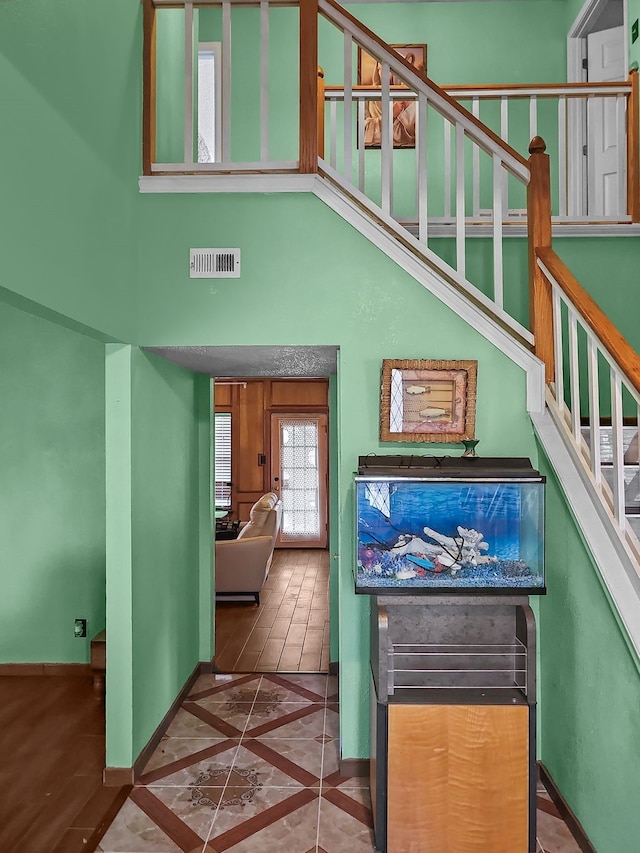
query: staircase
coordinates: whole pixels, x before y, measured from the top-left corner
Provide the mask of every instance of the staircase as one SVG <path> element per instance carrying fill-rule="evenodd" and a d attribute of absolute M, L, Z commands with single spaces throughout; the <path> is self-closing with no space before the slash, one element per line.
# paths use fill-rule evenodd
<path fill-rule="evenodd" d="M 212 22 L 188 0 L 184 0 L 184 114 L 173 119 L 184 122 L 184 148 L 171 159 L 156 150 L 156 65 L 159 59 L 158 31 L 166 0 L 144 0 L 145 40 L 144 62 L 145 104 L 142 192 L 300 191 L 312 192 L 521 367 L 527 375 L 527 407 L 539 438 L 561 477 L 567 496 L 590 547 L 602 553 L 598 561 L 616 605 L 627 610 L 633 648 L 640 654 L 640 479 L 632 443 L 640 422 L 640 361 L 552 251 L 552 221 L 567 221 L 572 201 L 551 187 L 549 161 L 542 138 L 533 139 L 528 160 L 507 143 L 508 115 L 504 91 L 499 134 L 479 121 L 480 95 L 466 88 L 457 93 L 473 107 L 470 111 L 423 74 L 334 0 L 294 3 L 277 11 L 299 16 L 300 43 L 278 61 L 296 63 L 300 86 L 291 90 L 299 116 L 297 159 L 286 146 L 273 155 L 268 123 L 273 107 L 266 84 L 260 88 L 253 159 L 233 157 L 231 22 L 237 3 L 223 0 L 218 24 L 222 37 L 220 131 L 213 144 L 219 156 L 201 159 L 201 131 L 192 96 L 200 83 L 195 59 L 198 27 Z M 529 236 L 530 317 L 518 316 L 510 306 L 518 302 L 504 273 L 504 240 L 525 225 Z M 252 27 L 260 32 L 262 81 L 274 58 L 269 54 L 270 1 L 261 0 Z M 585 89 L 584 98 L 615 97 L 632 117 L 638 114 L 637 74 L 624 87 L 598 92 Z M 479 279 L 470 275 L 470 240 L 479 233 L 492 239 L 491 262 Z M 393 137 L 399 103 L 414 125 L 415 147 L 398 153 Z M 357 56 L 368 55 L 379 71 L 379 87 L 355 84 Z M 628 225 L 640 218 L 639 191 L 629 191 L 616 221 Z M 365 139 L 368 104 L 374 104 L 380 148 L 368 150 Z M 580 92 L 557 87 L 560 117 L 575 107 Z M 636 173 L 637 136 L 630 123 L 628 130 L 629 177 Z M 534 101 L 541 92 L 530 87 L 530 132 L 539 126 Z M 583 525 L 585 500 L 599 519 Z M 560 175 L 572 168 L 569 153 Z M 233 49 L 242 48 L 235 28 Z"/>

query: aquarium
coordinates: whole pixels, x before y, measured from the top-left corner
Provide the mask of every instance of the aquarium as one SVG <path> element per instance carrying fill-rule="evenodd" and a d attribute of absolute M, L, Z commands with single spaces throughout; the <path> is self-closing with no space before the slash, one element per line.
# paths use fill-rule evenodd
<path fill-rule="evenodd" d="M 528 465 L 505 466 L 512 476 L 501 476 L 495 459 L 492 464 L 420 470 L 413 468 L 399 471 L 375 469 L 375 474 L 365 467 L 355 478 L 357 522 L 356 592 L 372 594 L 455 592 L 505 594 L 544 593 L 544 479 Z"/>

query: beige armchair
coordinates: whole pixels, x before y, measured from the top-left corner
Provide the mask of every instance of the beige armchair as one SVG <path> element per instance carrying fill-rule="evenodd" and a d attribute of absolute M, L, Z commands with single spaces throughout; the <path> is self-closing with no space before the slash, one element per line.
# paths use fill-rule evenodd
<path fill-rule="evenodd" d="M 251 595 L 260 605 L 260 593 L 269 571 L 276 539 L 279 531 L 281 518 L 281 504 L 276 494 L 272 492 L 264 495 L 255 503 L 250 512 L 250 521 L 243 525 L 237 539 L 215 542 L 215 589 L 216 597 Z"/>

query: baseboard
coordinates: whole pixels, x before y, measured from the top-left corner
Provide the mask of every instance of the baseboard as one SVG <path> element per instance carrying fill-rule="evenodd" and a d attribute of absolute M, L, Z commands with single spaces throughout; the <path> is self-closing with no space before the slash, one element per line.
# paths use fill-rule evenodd
<path fill-rule="evenodd" d="M 0 676 L 55 676 L 80 677 L 91 676 L 90 664 L 86 663 L 2 663 L 0 666 Z"/>
<path fill-rule="evenodd" d="M 190 675 L 146 745 L 142 750 L 134 763 L 133 767 L 120 768 L 114 767 L 105 767 L 103 774 L 103 784 L 108 787 L 117 786 L 133 785 L 142 772 L 183 702 L 190 692 L 200 674 L 210 672 L 214 662 L 199 662 Z"/>
<path fill-rule="evenodd" d="M 348 777 L 363 777 L 368 778 L 370 774 L 370 759 L 340 759 L 339 764 L 339 771 L 341 776 Z"/>
<path fill-rule="evenodd" d="M 330 662 L 329 667 L 329 675 L 334 676 L 338 676 L 339 674 L 339 662 L 337 661 L 333 661 L 335 662 Z"/>
<path fill-rule="evenodd" d="M 118 787 L 133 786 L 134 782 L 134 767 L 112 767 L 106 766 L 103 771 L 103 785 L 106 787 Z"/>
<path fill-rule="evenodd" d="M 133 769 L 134 773 L 134 779 L 137 779 L 141 774 L 144 767 L 157 747 L 170 724 L 183 702 L 190 692 L 201 672 L 202 663 L 198 663 L 185 683 L 182 689 L 175 699 L 146 745 L 143 749 L 134 763 Z"/>
<path fill-rule="evenodd" d="M 582 853 L 596 853 L 595 849 L 589 840 L 587 835 L 580 823 L 562 796 L 545 766 L 539 761 L 538 766 L 540 778 L 548 792 L 558 812 L 568 827 L 575 839 Z"/>

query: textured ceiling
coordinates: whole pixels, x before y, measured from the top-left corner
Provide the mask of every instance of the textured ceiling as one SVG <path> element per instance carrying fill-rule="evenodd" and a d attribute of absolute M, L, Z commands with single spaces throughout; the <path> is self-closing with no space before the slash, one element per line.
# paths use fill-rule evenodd
<path fill-rule="evenodd" d="M 214 377 L 283 377 L 322 378 L 336 373 L 337 346 L 218 346 L 202 347 L 186 346 L 184 347 L 148 347 L 144 349 L 194 372 L 207 374 Z"/>

